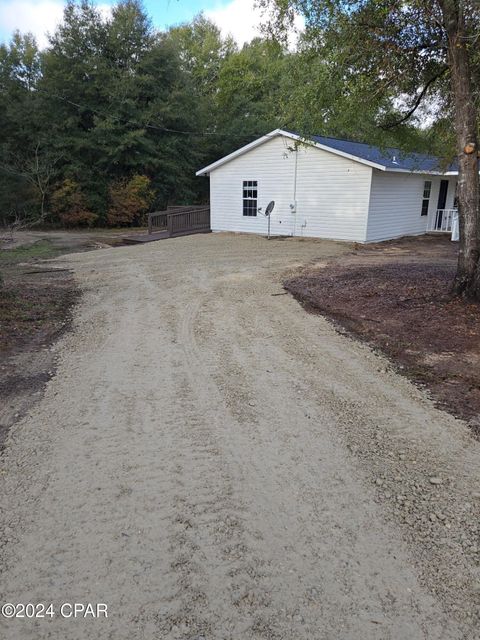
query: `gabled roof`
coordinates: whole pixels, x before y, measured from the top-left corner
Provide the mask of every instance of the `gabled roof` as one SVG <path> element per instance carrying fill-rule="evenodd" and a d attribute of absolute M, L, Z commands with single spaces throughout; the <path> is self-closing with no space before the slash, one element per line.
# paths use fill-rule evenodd
<path fill-rule="evenodd" d="M 396 148 L 381 148 L 362 143 L 322 136 L 312 136 L 307 139 L 291 131 L 277 129 L 198 171 L 196 175 L 207 175 L 220 166 L 249 151 L 275 137 L 282 136 L 311 145 L 315 147 L 372 167 L 384 171 L 430 174 L 446 174 L 453 175 L 457 174 L 457 168 L 455 164 L 445 167 L 440 158 L 424 154 L 414 153 L 407 154 Z"/>
<path fill-rule="evenodd" d="M 444 161 L 440 158 L 431 155 L 416 153 L 406 153 L 397 148 L 380 148 L 368 144 L 333 138 L 320 136 L 312 136 L 312 140 L 318 143 L 329 147 L 333 150 L 341 151 L 347 153 L 352 156 L 366 160 L 381 166 L 388 170 L 399 170 L 411 172 L 442 173 L 452 171 L 457 171 L 456 165 L 452 164 L 446 167 Z"/>

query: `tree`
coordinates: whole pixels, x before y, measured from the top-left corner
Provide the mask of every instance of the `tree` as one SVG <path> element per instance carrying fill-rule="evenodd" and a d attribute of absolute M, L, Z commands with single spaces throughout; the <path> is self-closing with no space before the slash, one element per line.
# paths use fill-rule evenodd
<path fill-rule="evenodd" d="M 223 68 L 237 51 L 237 46 L 231 37 L 224 38 L 216 25 L 201 13 L 190 22 L 169 29 L 164 36 L 164 42 L 174 52 L 179 64 L 179 72 L 183 79 L 183 95 L 189 95 L 195 104 L 191 112 L 194 117 L 187 122 L 183 129 L 194 132 L 190 137 L 191 147 L 189 157 L 194 149 L 192 169 L 194 175 L 194 166 L 203 166 L 234 149 L 238 139 L 233 142 L 223 127 L 223 119 L 225 114 L 219 101 L 219 83 Z M 190 186 L 189 190 L 194 199 L 208 199 L 208 185 L 206 181 L 197 181 Z M 226 117 L 230 127 L 231 120 Z"/>
<path fill-rule="evenodd" d="M 148 177 L 140 175 L 135 175 L 128 180 L 122 180 L 113 184 L 110 188 L 110 205 L 107 218 L 109 224 L 113 226 L 136 223 L 140 222 L 141 215 L 147 212 L 154 199 L 154 195 L 150 187 L 150 181 Z"/>
<path fill-rule="evenodd" d="M 415 118 L 426 101 L 435 107 L 435 117 L 442 120 L 446 113 L 455 126 L 456 146 L 459 168 L 458 193 L 460 224 L 460 248 L 454 292 L 480 300 L 480 229 L 477 131 L 478 127 L 478 109 L 472 78 L 479 57 L 475 47 L 480 21 L 480 6 L 477 0 L 414 0 L 398 2 L 391 0 L 346 0 L 342 2 L 331 0 L 262 0 L 262 4 L 274 7 L 273 29 L 280 35 L 285 33 L 285 25 L 292 21 L 296 11 L 301 12 L 306 20 L 305 41 L 310 49 L 321 56 L 329 71 L 339 69 L 347 113 L 358 108 L 359 102 L 349 101 L 348 96 L 356 94 L 364 110 L 374 115 L 378 127 L 387 132 Z"/>
<path fill-rule="evenodd" d="M 236 140 L 236 147 L 240 146 L 238 137 L 243 136 L 245 142 L 275 128 L 284 126 L 283 115 L 285 110 L 283 102 L 286 91 L 281 91 L 288 78 L 287 56 L 283 47 L 274 41 L 257 38 L 243 46 L 241 50 L 231 55 L 222 67 L 218 81 L 218 99 L 220 115 L 220 127 L 226 134 L 227 141 L 230 133 L 230 141 Z"/>
<path fill-rule="evenodd" d="M 47 213 L 45 205 L 49 187 L 55 173 L 58 157 L 50 153 L 48 138 L 41 107 L 35 89 L 41 73 L 41 58 L 33 35 L 15 32 L 9 44 L 0 46 L 0 129 L 2 133 L 0 140 L 0 197 L 1 217 L 4 223 L 16 227 L 43 221 Z"/>
<path fill-rule="evenodd" d="M 51 205 L 53 211 L 66 226 L 91 225 L 95 222 L 97 216 L 92 212 L 88 208 L 85 197 L 81 190 L 80 186 L 75 180 L 67 179 L 53 192 Z"/>
<path fill-rule="evenodd" d="M 110 185 L 136 174 L 146 175 L 151 179 L 158 207 L 162 207 L 172 200 L 192 200 L 195 196 L 195 167 L 199 165 L 199 151 L 188 133 L 198 128 L 198 105 L 188 77 L 181 69 L 179 54 L 165 35 L 156 33 L 140 4 L 135 0 L 124 0 L 114 6 L 111 17 L 105 20 L 91 2 L 84 0 L 78 3 L 70 2 L 66 7 L 63 21 L 52 37 L 50 46 L 44 55 L 44 72 L 38 87 L 52 120 L 49 127 L 55 146 L 63 153 L 62 175 L 77 180 L 86 196 L 89 208 L 97 214 L 99 223 L 107 221 Z"/>
<path fill-rule="evenodd" d="M 459 217 L 461 242 L 458 269 L 455 288 L 458 293 L 466 293 L 469 297 L 480 299 L 480 233 L 478 141 L 478 115 L 473 92 L 471 61 L 473 43 L 472 39 L 477 34 L 480 24 L 480 7 L 476 1 L 470 7 L 468 2 L 449 0 L 438 0 L 443 16 L 443 24 L 447 39 L 447 60 L 450 72 L 455 115 L 455 124 L 459 170 L 458 194 L 460 219 Z"/>
<path fill-rule="evenodd" d="M 172 42 L 179 55 L 181 71 L 189 75 L 192 81 L 191 87 L 197 96 L 213 96 L 216 92 L 219 75 L 224 63 L 231 55 L 237 51 L 237 46 L 232 37 L 223 38 L 217 25 L 200 13 L 192 21 L 170 29 L 166 35 L 167 40 Z"/>
<path fill-rule="evenodd" d="M 27 189 L 27 193 L 33 194 L 36 206 L 34 213 L 29 215 L 25 200 L 29 201 L 29 196 L 24 195 L 23 214 L 16 208 L 14 225 L 16 228 L 30 226 L 44 222 L 49 213 L 46 207 L 46 203 L 51 185 L 57 172 L 57 165 L 61 159 L 61 155 L 57 155 L 51 152 L 47 145 L 43 145 L 38 140 L 33 149 L 24 148 L 17 152 L 13 150 L 6 154 L 4 160 L 5 164 L 0 165 L 0 170 L 8 177 L 19 180 Z"/>
<path fill-rule="evenodd" d="M 48 130 L 51 148 L 63 157 L 59 170 L 59 180 L 72 180 L 80 185 L 86 195 L 88 208 L 99 216 L 105 211 L 108 190 L 107 181 L 99 165 L 102 155 L 95 138 L 96 110 L 108 110 L 108 70 L 104 54 L 107 36 L 105 23 L 100 12 L 89 2 L 83 1 L 79 3 L 68 2 L 65 8 L 63 19 L 50 38 L 49 47 L 42 53 L 42 75 L 37 84 L 37 90 L 42 103 L 42 108 L 48 119 Z"/>

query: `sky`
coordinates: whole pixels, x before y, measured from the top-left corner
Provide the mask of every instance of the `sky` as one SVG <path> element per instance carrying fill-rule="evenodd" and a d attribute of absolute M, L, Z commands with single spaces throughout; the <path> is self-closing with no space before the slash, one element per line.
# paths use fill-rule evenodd
<path fill-rule="evenodd" d="M 208 17 L 218 24 L 224 34 L 231 33 L 240 45 L 258 35 L 258 26 L 263 18 L 261 12 L 255 5 L 255 0 L 144 0 L 144 5 L 155 26 L 160 29 L 189 20 L 202 11 Z M 64 0 L 0 0 L 0 42 L 8 41 L 13 31 L 18 28 L 21 32 L 31 32 L 35 35 L 40 46 L 44 47 L 47 43 L 46 33 L 53 30 L 61 19 L 64 4 Z M 112 0 L 98 0 L 94 3 L 107 15 L 112 2 Z"/>

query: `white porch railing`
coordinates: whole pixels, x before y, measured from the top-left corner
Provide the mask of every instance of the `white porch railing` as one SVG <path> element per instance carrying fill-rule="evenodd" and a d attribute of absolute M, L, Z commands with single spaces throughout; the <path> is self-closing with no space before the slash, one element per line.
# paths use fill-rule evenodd
<path fill-rule="evenodd" d="M 427 231 L 432 232 L 451 232 L 458 223 L 458 209 L 437 209 L 434 215 L 430 216 L 427 225 Z"/>

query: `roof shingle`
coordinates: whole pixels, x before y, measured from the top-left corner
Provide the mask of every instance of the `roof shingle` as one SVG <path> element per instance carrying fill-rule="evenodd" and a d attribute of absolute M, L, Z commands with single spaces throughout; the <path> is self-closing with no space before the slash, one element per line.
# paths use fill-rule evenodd
<path fill-rule="evenodd" d="M 323 136 L 311 136 L 311 140 L 325 146 L 336 150 L 380 165 L 390 169 L 397 169 L 409 171 L 426 172 L 436 172 L 457 171 L 457 166 L 455 162 L 447 166 L 444 160 L 438 157 L 430 155 L 417 153 L 406 153 L 397 148 L 381 148 L 367 144 Z"/>

